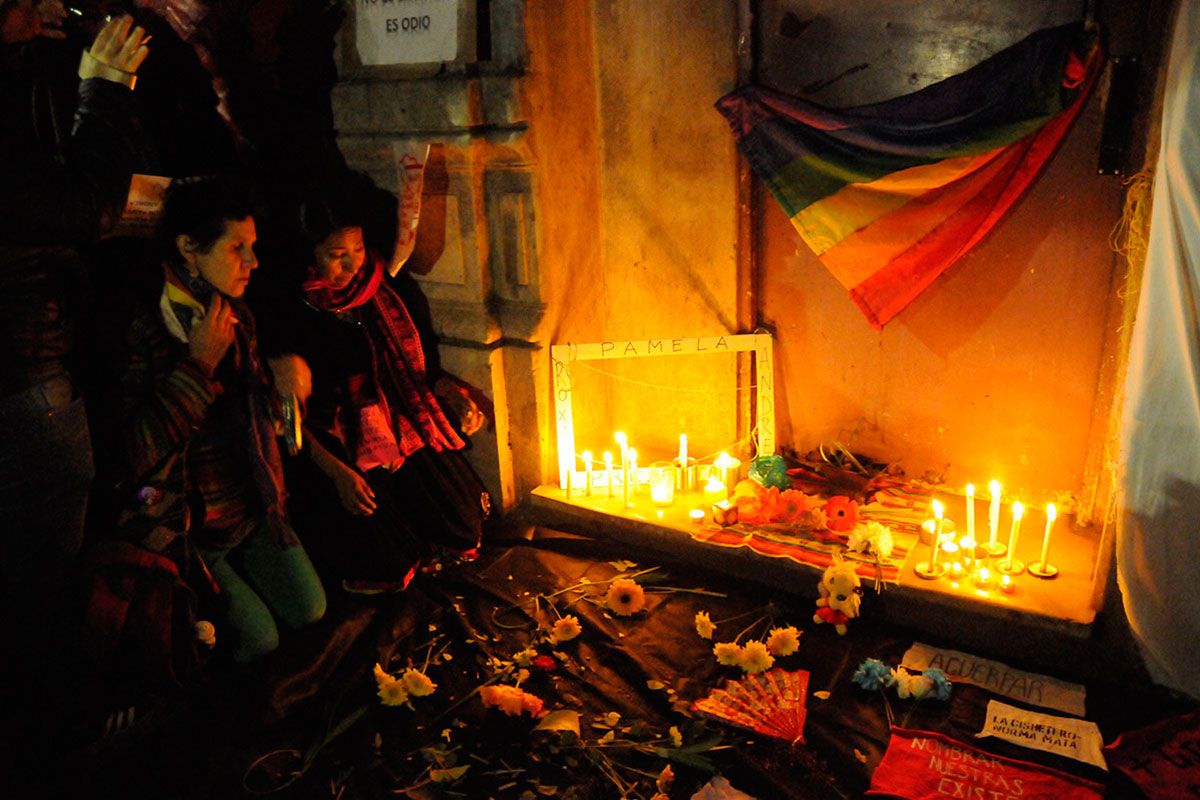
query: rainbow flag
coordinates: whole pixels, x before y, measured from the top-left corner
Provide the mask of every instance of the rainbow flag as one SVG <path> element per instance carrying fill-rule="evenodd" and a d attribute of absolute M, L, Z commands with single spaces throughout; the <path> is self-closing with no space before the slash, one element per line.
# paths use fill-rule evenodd
<path fill-rule="evenodd" d="M 803 240 L 851 294 L 853 301 L 878 330 L 987 234 L 1035 179 L 1078 113 L 1104 62 L 1097 36 L 1075 23 L 1039 31 L 962 73 L 905 96 L 870 105 L 834 110 L 752 85 L 724 96 L 715 105 L 732 127 L 741 151 L 789 216 Z"/>

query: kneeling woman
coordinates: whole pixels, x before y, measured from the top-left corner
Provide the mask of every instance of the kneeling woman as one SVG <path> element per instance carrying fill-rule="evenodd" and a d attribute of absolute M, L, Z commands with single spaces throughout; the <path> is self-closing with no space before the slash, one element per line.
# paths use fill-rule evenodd
<path fill-rule="evenodd" d="M 235 184 L 217 178 L 177 184 L 169 191 L 160 230 L 168 248 L 164 281 L 158 306 L 134 319 L 129 332 L 129 360 L 122 378 L 124 447 L 133 481 L 133 495 L 143 508 L 123 530 L 131 532 L 140 516 L 142 530 L 133 534 L 150 548 L 178 556 L 194 546 L 216 582 L 225 616 L 224 631 L 236 633 L 233 660 L 246 663 L 277 648 L 279 636 L 276 617 L 292 629 L 316 621 L 324 615 L 326 598 L 318 576 L 286 519 L 281 463 L 271 411 L 273 394 L 257 350 L 254 321 L 242 299 L 257 261 L 253 249 L 256 236 L 251 202 Z"/>
<path fill-rule="evenodd" d="M 389 280 L 380 258 L 366 250 L 355 204 L 324 199 L 306 205 L 302 223 L 312 261 L 301 289 L 304 304 L 293 324 L 301 329 L 288 337 L 312 369 L 312 391 L 306 420 L 313 463 L 331 480 L 344 510 L 365 519 L 366 525 L 339 525 L 345 533 L 338 543 L 345 588 L 353 592 L 396 591 L 405 588 L 419 565 L 444 557 L 471 558 L 479 544 L 491 503 L 483 484 L 462 454 L 465 436 L 481 427 L 482 416 L 463 387 L 444 374 L 432 379 L 427 363 L 421 333 L 407 304 L 424 300 L 413 280 L 404 274 Z M 457 413 L 462 432 L 449 420 L 442 403 Z"/>

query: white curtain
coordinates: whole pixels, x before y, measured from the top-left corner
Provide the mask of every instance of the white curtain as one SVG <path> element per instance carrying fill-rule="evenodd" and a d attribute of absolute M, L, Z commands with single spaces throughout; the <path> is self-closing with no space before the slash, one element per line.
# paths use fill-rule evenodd
<path fill-rule="evenodd" d="M 1132 336 L 1122 424 L 1122 513 L 1117 529 L 1118 578 L 1126 611 L 1151 675 L 1159 683 L 1200 698 L 1200 0 L 1181 0 L 1169 52 L 1163 114 L 1161 150 L 1154 181 L 1152 220 L 1141 294 Z"/>

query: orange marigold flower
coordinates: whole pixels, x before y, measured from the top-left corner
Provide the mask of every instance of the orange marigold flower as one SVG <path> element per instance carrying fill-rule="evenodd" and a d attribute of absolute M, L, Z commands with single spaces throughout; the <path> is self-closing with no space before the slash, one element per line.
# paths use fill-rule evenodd
<path fill-rule="evenodd" d="M 857 522 L 857 503 L 846 496 L 834 496 L 827 501 L 824 507 L 827 527 L 832 531 L 843 532 L 852 530 Z"/>
<path fill-rule="evenodd" d="M 645 608 L 645 597 L 643 588 L 633 580 L 624 578 L 613 580 L 609 588 L 606 599 L 607 606 L 615 613 L 620 616 L 632 616 Z"/>
<path fill-rule="evenodd" d="M 797 522 L 809 508 L 809 498 L 802 492 L 791 488 L 780 493 L 775 513 L 777 520 L 785 522 Z"/>
<path fill-rule="evenodd" d="M 490 685 L 479 688 L 480 696 L 485 706 L 497 708 L 510 716 L 517 716 L 522 713 L 524 691 L 514 686 L 504 685 Z"/>

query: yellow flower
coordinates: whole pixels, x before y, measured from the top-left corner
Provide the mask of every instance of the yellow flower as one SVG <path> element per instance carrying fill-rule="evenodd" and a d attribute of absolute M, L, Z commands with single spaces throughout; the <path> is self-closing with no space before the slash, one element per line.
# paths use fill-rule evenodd
<path fill-rule="evenodd" d="M 733 642 L 722 642 L 716 644 L 713 648 L 713 652 L 720 664 L 727 666 L 737 666 L 741 664 L 742 660 L 742 648 L 737 644 Z"/>
<path fill-rule="evenodd" d="M 513 655 L 512 660 L 518 666 L 527 667 L 532 663 L 532 659 L 536 657 L 538 653 L 536 649 L 532 647 L 528 647 L 523 650 Z"/>
<path fill-rule="evenodd" d="M 619 616 L 632 616 L 645 608 L 645 597 L 643 588 L 633 580 L 622 578 L 613 581 L 607 593 L 606 602 L 609 608 Z"/>
<path fill-rule="evenodd" d="M 373 671 L 378 687 L 382 688 L 385 685 L 396 682 L 396 678 L 385 671 L 379 663 L 376 663 Z"/>
<path fill-rule="evenodd" d="M 572 615 L 567 615 L 555 621 L 552 629 L 551 638 L 553 642 L 558 643 L 572 640 L 580 635 L 582 629 L 578 619 Z"/>
<path fill-rule="evenodd" d="M 768 651 L 767 647 L 762 641 L 752 640 L 743 645 L 740 666 L 747 673 L 760 673 L 765 671 L 773 665 L 774 659 Z"/>
<path fill-rule="evenodd" d="M 682 746 L 683 740 L 681 732 L 677 726 L 671 726 L 669 729 L 668 734 L 672 742 L 673 747 L 678 748 Z"/>
<path fill-rule="evenodd" d="M 714 634 L 716 626 L 710 619 L 708 612 L 704 611 L 696 612 L 694 620 L 695 629 L 699 636 L 702 638 L 711 640 Z"/>
<path fill-rule="evenodd" d="M 422 672 L 411 668 L 405 671 L 402 679 L 405 687 L 408 693 L 414 696 L 426 696 L 432 694 L 437 688 L 436 684 Z"/>
<path fill-rule="evenodd" d="M 401 705 L 408 701 L 408 693 L 403 682 L 393 679 L 390 683 L 380 684 L 378 694 L 383 704 L 389 706 L 396 706 Z"/>
<path fill-rule="evenodd" d="M 785 628 L 775 628 L 770 631 L 766 645 L 769 652 L 776 656 L 788 656 L 798 651 L 800 633 L 793 625 Z"/>

